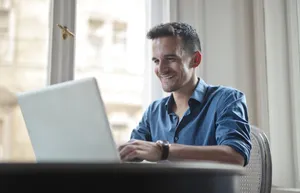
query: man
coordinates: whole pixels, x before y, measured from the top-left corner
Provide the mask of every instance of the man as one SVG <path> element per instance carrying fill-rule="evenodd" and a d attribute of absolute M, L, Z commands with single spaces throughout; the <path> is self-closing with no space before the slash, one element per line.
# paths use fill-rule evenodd
<path fill-rule="evenodd" d="M 152 45 L 153 55 L 152 60 L 155 66 L 155 73 L 160 80 L 163 90 L 171 93 L 169 97 L 154 101 L 145 112 L 139 124 L 132 132 L 130 141 L 120 146 L 119 149 L 121 159 L 125 161 L 142 160 L 152 161 L 167 160 L 195 160 L 212 161 L 242 165 L 244 166 L 248 164 L 250 153 L 252 147 L 250 137 L 250 127 L 248 121 L 248 115 L 245 95 L 241 92 L 235 89 L 229 87 L 208 85 L 196 75 L 196 68 L 200 65 L 202 56 L 200 41 L 196 32 L 191 26 L 185 23 L 173 22 L 155 26 L 147 33 L 147 37 L 152 40 Z"/>

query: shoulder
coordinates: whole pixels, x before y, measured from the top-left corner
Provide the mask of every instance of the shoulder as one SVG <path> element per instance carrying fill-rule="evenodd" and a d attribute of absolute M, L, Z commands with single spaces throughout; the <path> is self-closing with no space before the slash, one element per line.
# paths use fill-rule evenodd
<path fill-rule="evenodd" d="M 222 101 L 227 102 L 238 100 L 245 100 L 246 98 L 245 94 L 241 91 L 235 88 L 224 86 L 220 86 L 219 88 L 220 100 L 224 100 Z"/>
<path fill-rule="evenodd" d="M 217 85 L 219 86 L 211 85 L 208 88 L 208 93 L 209 97 L 213 98 L 219 102 L 229 102 L 239 100 L 246 100 L 246 98 L 245 94 L 241 91 L 235 88 L 227 86 Z"/>
<path fill-rule="evenodd" d="M 214 100 L 218 110 L 221 110 L 231 106 L 236 106 L 241 104 L 242 106 L 246 107 L 246 97 L 244 93 L 240 90 L 232 87 L 219 85 L 219 86 L 210 85 L 208 89 L 208 93 L 210 100 Z"/>

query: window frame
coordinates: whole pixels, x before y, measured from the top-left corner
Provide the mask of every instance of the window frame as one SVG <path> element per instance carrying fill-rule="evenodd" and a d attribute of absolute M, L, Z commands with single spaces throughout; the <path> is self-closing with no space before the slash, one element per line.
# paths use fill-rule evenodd
<path fill-rule="evenodd" d="M 56 24 L 60 24 L 67 27 L 76 34 L 76 8 L 77 0 L 66 0 L 62 1 L 58 0 L 51 0 L 50 9 L 50 14 L 49 31 L 50 29 L 49 38 L 49 53 L 47 81 L 47 85 L 50 85 L 67 81 L 74 79 L 74 65 L 75 43 L 75 38 L 69 38 L 63 41 L 54 41 L 62 38 L 61 31 Z"/>

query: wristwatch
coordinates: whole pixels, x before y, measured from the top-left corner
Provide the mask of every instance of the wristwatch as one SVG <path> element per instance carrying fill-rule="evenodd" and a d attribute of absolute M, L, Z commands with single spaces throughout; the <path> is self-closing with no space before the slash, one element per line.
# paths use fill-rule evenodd
<path fill-rule="evenodd" d="M 169 151 L 170 143 L 166 140 L 159 140 L 155 142 L 157 143 L 155 144 L 157 144 L 161 147 L 162 153 L 161 160 L 165 160 L 167 159 L 169 155 Z"/>

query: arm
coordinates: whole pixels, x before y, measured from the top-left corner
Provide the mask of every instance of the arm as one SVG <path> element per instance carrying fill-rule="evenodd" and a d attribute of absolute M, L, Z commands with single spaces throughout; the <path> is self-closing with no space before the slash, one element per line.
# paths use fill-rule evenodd
<path fill-rule="evenodd" d="M 136 157 L 130 157 L 131 153 L 137 151 L 137 149 L 136 148 L 132 148 L 132 143 L 135 143 L 135 141 L 152 141 L 152 139 L 150 131 L 149 117 L 149 113 L 150 105 L 147 110 L 144 113 L 137 127 L 132 130 L 129 142 L 126 143 L 119 146 L 118 149 L 120 156 L 122 160 L 132 161 L 139 162 L 144 160 Z"/>
<path fill-rule="evenodd" d="M 244 158 L 232 148 L 229 146 L 223 145 L 225 146 L 193 146 L 177 144 L 172 144 L 170 147 L 169 158 L 167 159 L 171 161 L 174 160 L 194 160 L 211 161 L 215 161 L 225 163 L 241 165 L 244 165 Z"/>
<path fill-rule="evenodd" d="M 148 141 L 152 141 L 151 133 L 150 132 L 149 116 L 150 106 L 144 113 L 141 120 L 140 121 L 137 127 L 134 129 L 133 130 L 130 137 L 131 140 L 135 139 L 140 140 Z"/>
<path fill-rule="evenodd" d="M 170 146 L 169 159 L 172 160 L 181 159 L 204 160 L 217 161 L 227 163 L 242 165 L 247 165 L 249 160 L 250 152 L 251 148 L 250 133 L 250 126 L 248 122 L 247 108 L 246 103 L 245 96 L 241 93 L 235 92 L 230 94 L 223 99 L 220 99 L 217 112 L 216 125 L 216 132 L 215 132 L 217 144 L 216 146 L 190 146 L 177 144 L 173 144 Z"/>

